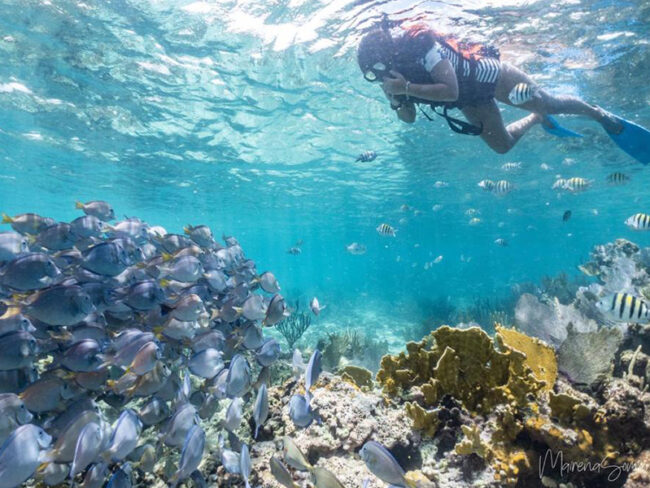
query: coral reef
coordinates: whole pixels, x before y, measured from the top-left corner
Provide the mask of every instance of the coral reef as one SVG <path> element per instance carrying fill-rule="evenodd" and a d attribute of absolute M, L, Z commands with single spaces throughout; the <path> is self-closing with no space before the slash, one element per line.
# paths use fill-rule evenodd
<path fill-rule="evenodd" d="M 525 405 L 527 394 L 535 394 L 545 386 L 544 380 L 538 380 L 527 366 L 525 354 L 504 345 L 504 352 L 498 351 L 485 331 L 479 328 L 455 329 L 446 326 L 440 328 L 419 343 L 407 343 L 407 352 L 396 356 L 384 356 L 376 379 L 390 396 L 417 387 L 421 389 L 425 406 L 434 406 L 445 393 L 459 400 L 466 409 L 473 412 L 487 413 L 498 404 L 514 402 L 519 405 Z"/>
<path fill-rule="evenodd" d="M 576 391 L 564 380 L 559 381 L 555 353 L 553 348 L 518 331 L 497 326 L 494 342 L 484 331 L 476 328 L 458 329 L 442 327 L 420 342 L 407 344 L 407 351 L 396 356 L 385 356 L 376 378 L 387 394 L 404 407 L 416 430 L 439 446 L 443 422 L 440 417 L 442 398 L 452 397 L 459 405 L 458 419 L 466 419 L 455 424 L 462 429 L 462 436 L 454 435 L 451 439 L 455 454 L 465 457 L 476 472 L 488 473 L 498 486 L 539 486 L 541 474 L 551 486 L 558 478 L 557 465 L 544 460 L 562 458 L 563 462 L 619 465 L 633 461 L 638 454 L 650 445 L 649 423 L 645 421 L 649 394 L 643 394 L 628 381 L 617 379 L 607 381 L 596 399 Z M 599 485 L 606 477 L 602 470 L 584 470 L 572 478 Z M 470 459 L 480 458 L 486 464 L 482 467 Z M 618 331 L 606 330 L 607 334 L 621 337 Z M 444 440 L 446 448 L 451 444 L 447 434 Z"/>
<path fill-rule="evenodd" d="M 338 372 L 342 379 L 350 382 L 361 388 L 372 388 L 373 385 L 372 374 L 369 370 L 355 365 L 348 365 L 338 370 Z"/>

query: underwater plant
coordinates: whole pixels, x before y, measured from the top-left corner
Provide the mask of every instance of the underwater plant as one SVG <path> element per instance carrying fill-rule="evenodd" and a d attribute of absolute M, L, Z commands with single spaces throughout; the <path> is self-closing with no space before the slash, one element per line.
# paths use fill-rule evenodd
<path fill-rule="evenodd" d="M 295 307 L 296 311 L 291 315 L 276 325 L 276 328 L 284 338 L 286 340 L 290 350 L 294 347 L 295 343 L 301 338 L 304 333 L 311 325 L 311 315 L 306 312 L 299 312 L 299 302 L 297 299 Z"/>

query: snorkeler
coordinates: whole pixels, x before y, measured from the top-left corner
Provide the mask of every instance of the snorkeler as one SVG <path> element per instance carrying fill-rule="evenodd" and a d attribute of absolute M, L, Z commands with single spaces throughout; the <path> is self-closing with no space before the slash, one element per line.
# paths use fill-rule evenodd
<path fill-rule="evenodd" d="M 373 30 L 362 38 L 358 51 L 358 62 L 366 80 L 380 83 L 385 94 L 400 120 L 411 124 L 416 119 L 416 104 L 428 119 L 433 120 L 419 105 L 429 105 L 439 115 L 446 119 L 451 129 L 462 134 L 479 135 L 491 149 L 501 154 L 508 152 L 531 127 L 540 123 L 546 131 L 561 137 L 582 137 L 577 133 L 562 127 L 549 114 L 573 114 L 586 116 L 600 123 L 611 138 L 626 152 L 644 164 L 650 163 L 650 131 L 573 96 L 552 95 L 539 87 L 526 73 L 507 63 L 500 61 L 500 54 L 497 48 L 474 43 L 462 43 L 420 24 L 401 29 L 400 36 L 391 36 L 388 20 L 384 18 L 381 28 Z M 525 117 L 506 126 L 502 118 L 497 101 L 532 112 Z M 454 107 L 460 109 L 468 122 L 449 116 L 447 112 Z"/>

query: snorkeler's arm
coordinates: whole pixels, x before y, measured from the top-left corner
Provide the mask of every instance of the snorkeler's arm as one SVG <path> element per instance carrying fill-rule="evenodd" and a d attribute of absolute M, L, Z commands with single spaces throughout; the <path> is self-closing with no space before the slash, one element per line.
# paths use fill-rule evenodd
<path fill-rule="evenodd" d="M 428 100 L 434 102 L 452 102 L 458 100 L 458 83 L 454 69 L 450 61 L 445 58 L 436 63 L 431 70 L 430 75 L 433 83 L 420 84 L 408 83 L 404 76 L 394 70 L 390 72 L 392 77 L 385 78 L 383 82 L 383 87 L 384 91 L 387 95 L 396 96 L 405 95 L 407 98 L 411 96 L 421 99 Z"/>
<path fill-rule="evenodd" d="M 386 96 L 390 103 L 390 107 L 397 113 L 398 118 L 404 122 L 409 123 L 414 123 L 416 116 L 415 103 L 406 101 L 403 96 L 396 97 L 388 93 L 384 90 Z"/>
<path fill-rule="evenodd" d="M 416 118 L 416 113 L 415 104 L 411 102 L 402 102 L 396 110 L 399 119 L 404 122 L 409 123 L 413 123 Z"/>
<path fill-rule="evenodd" d="M 415 97 L 436 102 L 453 102 L 457 100 L 459 91 L 457 78 L 451 62 L 445 59 L 436 64 L 431 71 L 432 84 L 410 84 L 408 88 L 408 96 L 415 96 Z"/>

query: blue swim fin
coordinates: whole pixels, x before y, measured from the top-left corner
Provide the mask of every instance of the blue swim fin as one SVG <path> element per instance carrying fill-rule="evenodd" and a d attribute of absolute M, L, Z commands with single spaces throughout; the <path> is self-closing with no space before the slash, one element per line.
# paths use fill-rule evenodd
<path fill-rule="evenodd" d="M 583 137 L 583 135 L 581 134 L 561 126 L 555 118 L 549 115 L 545 116 L 546 121 L 553 125 L 552 127 L 548 127 L 542 124 L 543 129 L 547 132 L 558 137 Z"/>
<path fill-rule="evenodd" d="M 629 155 L 645 165 L 650 164 L 650 130 L 617 116 L 612 115 L 615 119 L 623 125 L 623 130 L 618 134 L 608 133 L 612 140 L 624 151 Z"/>

